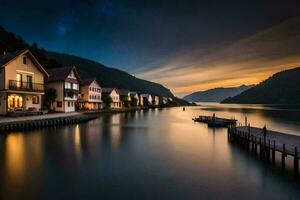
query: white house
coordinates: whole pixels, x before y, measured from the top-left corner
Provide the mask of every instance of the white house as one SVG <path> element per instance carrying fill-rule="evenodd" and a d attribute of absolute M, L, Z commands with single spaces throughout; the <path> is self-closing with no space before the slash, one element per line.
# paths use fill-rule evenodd
<path fill-rule="evenodd" d="M 64 112 L 71 112 L 75 111 L 75 105 L 77 101 L 79 92 L 80 78 L 75 66 L 70 66 L 72 67 L 65 67 L 50 69 L 48 71 L 49 75 L 50 75 L 46 82 L 46 87 L 47 89 L 51 88 L 56 90 L 57 94 L 57 97 L 54 103 L 53 108 L 55 111 Z"/>
<path fill-rule="evenodd" d="M 130 98 L 131 96 L 131 101 L 135 103 L 136 104 L 131 106 L 139 106 L 140 104 L 140 100 L 139 96 L 137 92 L 131 92 L 133 91 L 129 92 Z M 132 100 L 135 99 L 135 101 Z"/>
<path fill-rule="evenodd" d="M 158 106 L 159 104 L 159 97 L 158 96 L 154 96 L 152 97 L 153 103 L 154 106 Z"/>
<path fill-rule="evenodd" d="M 105 104 L 105 99 L 109 98 L 110 97 L 112 101 L 110 105 L 105 105 L 111 108 L 121 108 L 122 105 L 120 101 L 120 96 L 115 88 L 102 88 L 102 99 Z"/>
<path fill-rule="evenodd" d="M 7 114 L 9 112 L 16 112 L 37 111 L 41 109 L 42 103 L 42 96 L 44 93 L 44 77 L 48 77 L 48 74 L 29 50 L 22 50 L 20 51 L 6 53 L 0 56 L 0 114 L 3 115 Z"/>
<path fill-rule="evenodd" d="M 102 100 L 101 96 L 102 90 L 95 78 L 93 79 L 86 79 L 81 82 L 80 89 L 80 93 L 78 99 L 78 105 L 79 109 L 88 110 L 97 110 L 102 108 Z"/>
<path fill-rule="evenodd" d="M 152 100 L 153 100 L 151 95 L 149 94 L 141 94 L 141 96 L 143 100 L 143 106 L 144 104 L 146 107 L 146 103 L 147 101 L 148 105 L 152 105 Z"/>

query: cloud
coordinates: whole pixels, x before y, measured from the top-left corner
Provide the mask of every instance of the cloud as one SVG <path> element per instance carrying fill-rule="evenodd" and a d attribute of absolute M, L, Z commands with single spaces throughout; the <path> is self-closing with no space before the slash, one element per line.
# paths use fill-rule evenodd
<path fill-rule="evenodd" d="M 174 93 L 181 95 L 195 91 L 208 89 L 214 87 L 221 87 L 235 86 L 243 84 L 255 84 L 265 79 L 274 73 L 281 70 L 300 66 L 300 18 L 292 18 L 280 24 L 256 33 L 252 35 L 225 45 L 216 46 L 208 48 L 204 48 L 200 46 L 191 48 L 184 51 L 179 51 L 175 57 L 167 62 L 163 65 L 152 69 L 147 68 L 135 74 L 139 77 L 147 79 L 167 85 Z"/>

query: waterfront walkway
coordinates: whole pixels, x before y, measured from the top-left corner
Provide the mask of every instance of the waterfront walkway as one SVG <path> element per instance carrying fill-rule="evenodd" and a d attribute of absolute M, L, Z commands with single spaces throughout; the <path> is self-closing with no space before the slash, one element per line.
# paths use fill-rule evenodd
<path fill-rule="evenodd" d="M 0 124 L 11 123 L 15 122 L 30 121 L 46 119 L 60 118 L 65 117 L 71 117 L 83 115 L 83 113 L 77 112 L 72 112 L 70 113 L 54 113 L 42 115 L 27 116 L 13 117 L 0 117 Z"/>
<path fill-rule="evenodd" d="M 294 151 L 296 146 L 299 151 L 300 149 L 300 136 L 277 132 L 275 131 L 267 130 L 266 139 L 266 145 L 268 146 L 270 141 L 270 145 L 273 146 L 275 142 L 275 149 L 282 152 L 285 144 L 285 150 L 287 154 L 294 155 Z M 260 128 L 244 126 L 240 126 L 242 127 L 237 127 L 237 131 L 243 132 L 246 133 L 250 133 L 250 138 L 252 134 L 255 139 L 256 136 L 257 140 L 261 139 L 262 143 L 264 141 L 264 137 L 263 130 Z"/>

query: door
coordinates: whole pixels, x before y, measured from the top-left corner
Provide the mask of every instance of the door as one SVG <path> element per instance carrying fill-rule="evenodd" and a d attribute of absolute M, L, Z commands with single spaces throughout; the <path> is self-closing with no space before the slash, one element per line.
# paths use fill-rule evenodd
<path fill-rule="evenodd" d="M 28 75 L 27 76 L 27 87 L 28 89 L 32 89 L 33 86 L 32 81 L 32 76 Z"/>

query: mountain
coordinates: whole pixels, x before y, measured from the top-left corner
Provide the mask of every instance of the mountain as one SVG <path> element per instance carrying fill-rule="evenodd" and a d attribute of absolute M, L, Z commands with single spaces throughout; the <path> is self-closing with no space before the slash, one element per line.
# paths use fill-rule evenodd
<path fill-rule="evenodd" d="M 90 60 L 70 55 L 59 53 L 49 52 L 44 49 L 38 47 L 38 45 L 34 42 L 31 46 L 27 43 L 20 37 L 11 32 L 7 32 L 4 28 L 0 26 L 0 51 L 1 53 L 5 51 L 7 52 L 25 49 L 29 49 L 34 55 L 38 60 L 46 69 L 59 67 L 64 66 L 72 65 L 76 66 L 79 70 L 80 74 L 83 78 L 96 78 L 99 82 L 101 86 L 106 87 L 113 87 L 132 90 L 140 92 L 149 93 L 154 95 L 170 97 L 175 98 L 169 89 L 166 88 L 159 84 L 145 80 L 137 78 L 131 75 L 126 72 L 116 69 L 107 67 L 100 63 Z"/>
<path fill-rule="evenodd" d="M 159 84 L 141 79 L 135 77 L 131 75 L 126 72 L 113 68 L 107 67 L 100 63 L 90 60 L 76 56 L 59 53 L 52 52 L 48 52 L 49 57 L 59 62 L 66 66 L 72 66 L 72 65 L 76 66 L 82 78 L 88 78 L 95 77 L 99 83 L 103 87 L 112 87 L 132 90 L 146 93 L 150 93 L 156 95 L 161 96 L 174 97 L 170 90 L 166 88 Z"/>
<path fill-rule="evenodd" d="M 192 102 L 220 102 L 229 97 L 233 97 L 250 88 L 254 86 L 253 85 L 245 86 L 247 85 L 243 85 L 239 87 L 219 88 L 210 89 L 205 91 L 203 91 L 195 92 L 184 97 L 183 98 L 184 100 Z"/>
<path fill-rule="evenodd" d="M 225 99 L 222 103 L 229 103 L 252 104 L 300 104 L 300 67 L 296 68 L 279 72 L 271 76 L 271 77 L 252 88 L 249 89 L 236 96 Z"/>

